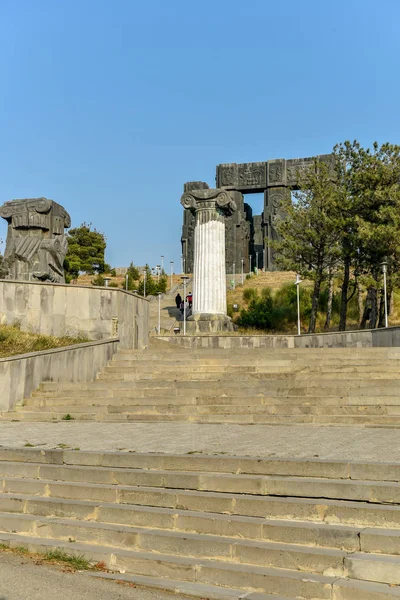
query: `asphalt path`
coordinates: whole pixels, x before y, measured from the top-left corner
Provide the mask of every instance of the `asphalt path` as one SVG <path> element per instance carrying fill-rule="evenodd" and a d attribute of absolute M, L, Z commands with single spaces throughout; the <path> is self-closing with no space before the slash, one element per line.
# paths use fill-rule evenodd
<path fill-rule="evenodd" d="M 0 552 L 0 600 L 138 600 L 191 600 L 187 596 L 154 591 L 149 589 L 140 588 L 92 577 L 86 573 L 72 572 L 67 568 L 54 565 L 46 565 L 37 559 L 7 552 Z"/>

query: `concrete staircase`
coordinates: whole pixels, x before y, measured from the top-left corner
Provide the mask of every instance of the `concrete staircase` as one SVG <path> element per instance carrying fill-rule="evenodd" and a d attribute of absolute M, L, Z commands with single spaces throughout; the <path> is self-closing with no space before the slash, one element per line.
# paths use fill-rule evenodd
<path fill-rule="evenodd" d="M 37 552 L 59 547 L 97 563 L 103 561 L 110 572 L 99 575 L 207 599 L 287 600 L 291 599 L 338 600 L 380 600 L 400 597 L 400 464 L 376 463 L 214 456 L 88 452 L 29 449 L 0 449 L 0 543 Z"/>
<path fill-rule="evenodd" d="M 84 384 L 44 382 L 37 391 L 13 412 L 0 415 L 3 420 L 50 421 L 68 418 L 82 420 L 138 422 L 143 421 L 186 421 L 198 423 L 226 423 L 299 424 L 400 426 L 400 349 L 381 348 L 298 349 L 187 350 L 154 338 L 146 352 L 120 350 L 94 382 Z"/>
<path fill-rule="evenodd" d="M 175 301 L 175 297 L 179 291 L 182 298 L 184 297 L 183 285 L 177 285 L 161 297 L 160 302 L 160 330 L 161 334 L 173 334 L 174 327 L 178 327 L 182 328 L 181 315 L 180 311 L 176 306 Z M 158 297 L 150 297 L 149 316 L 149 330 L 151 335 L 158 335 Z M 190 280 L 188 280 L 187 293 L 192 289 L 191 287 Z"/>

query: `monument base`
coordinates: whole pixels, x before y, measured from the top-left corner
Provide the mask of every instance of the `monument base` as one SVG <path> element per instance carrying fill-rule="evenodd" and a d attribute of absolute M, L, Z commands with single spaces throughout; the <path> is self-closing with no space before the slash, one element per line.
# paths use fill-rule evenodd
<path fill-rule="evenodd" d="M 208 333 L 231 332 L 235 331 L 235 327 L 230 317 L 226 315 L 221 315 L 202 313 L 189 316 L 186 323 L 186 331 L 190 334 Z"/>

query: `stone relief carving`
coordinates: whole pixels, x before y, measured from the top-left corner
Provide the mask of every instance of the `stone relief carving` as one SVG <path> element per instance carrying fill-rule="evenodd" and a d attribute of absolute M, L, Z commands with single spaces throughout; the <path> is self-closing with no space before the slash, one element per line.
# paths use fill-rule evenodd
<path fill-rule="evenodd" d="M 35 198 L 9 201 L 0 207 L 0 214 L 8 223 L 8 231 L 4 259 L 0 271 L 0 278 L 19 280 L 37 280 L 61 283 L 65 281 L 63 265 L 68 246 L 64 231 L 71 223 L 69 214 L 62 206 L 47 198 Z"/>
<path fill-rule="evenodd" d="M 237 178 L 236 176 L 237 172 L 235 166 L 220 166 L 218 172 L 218 186 L 234 186 L 237 182 Z"/>
<path fill-rule="evenodd" d="M 238 166 L 238 170 L 239 182 L 239 186 L 251 187 L 252 186 L 259 187 L 266 184 L 266 165 L 262 165 L 247 163 Z"/>
<path fill-rule="evenodd" d="M 269 172 L 269 183 L 273 183 L 282 182 L 283 178 L 283 165 L 280 163 L 273 163 L 268 166 Z"/>

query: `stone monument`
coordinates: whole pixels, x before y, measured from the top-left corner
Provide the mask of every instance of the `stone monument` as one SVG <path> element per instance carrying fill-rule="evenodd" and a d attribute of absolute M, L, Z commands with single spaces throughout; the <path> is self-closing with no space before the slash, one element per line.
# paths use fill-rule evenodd
<path fill-rule="evenodd" d="M 181 204 L 186 210 L 191 212 L 195 219 L 194 230 L 193 298 L 192 314 L 188 319 L 187 326 L 190 333 L 207 332 L 230 331 L 234 328 L 227 314 L 226 293 L 225 247 L 225 217 L 234 213 L 237 209 L 232 192 L 219 189 L 209 189 L 204 187 L 200 189 L 195 189 L 185 192 L 181 198 Z"/>
<path fill-rule="evenodd" d="M 237 164 L 231 163 L 216 165 L 216 185 L 218 189 L 228 190 L 235 195 L 237 210 L 225 219 L 226 231 L 226 268 L 228 273 L 232 273 L 232 266 L 235 262 L 236 273 L 240 272 L 242 258 L 246 274 L 250 269 L 250 256 L 252 266 L 272 270 L 276 269 L 274 253 L 271 243 L 277 237 L 276 221 L 282 214 L 282 204 L 292 191 L 298 189 L 298 176 L 313 167 L 315 158 L 333 166 L 333 154 L 328 154 L 310 158 L 278 159 L 261 162 Z M 191 273 L 193 268 L 194 226 L 194 217 L 185 211 L 183 224 L 181 241 L 186 273 Z M 262 215 L 253 216 L 245 199 L 247 194 L 264 193 L 264 209 Z M 201 187 L 209 187 L 203 182 L 191 182 L 184 185 L 184 192 Z"/>
<path fill-rule="evenodd" d="M 8 228 L 5 253 L 0 270 L 0 278 L 14 280 L 34 280 L 61 283 L 65 283 L 63 264 L 67 251 L 68 245 L 64 230 L 69 227 L 71 223 L 69 214 L 63 207 L 52 200 L 44 198 L 34 198 L 8 201 L 0 207 L 0 214 L 8 223 Z"/>

